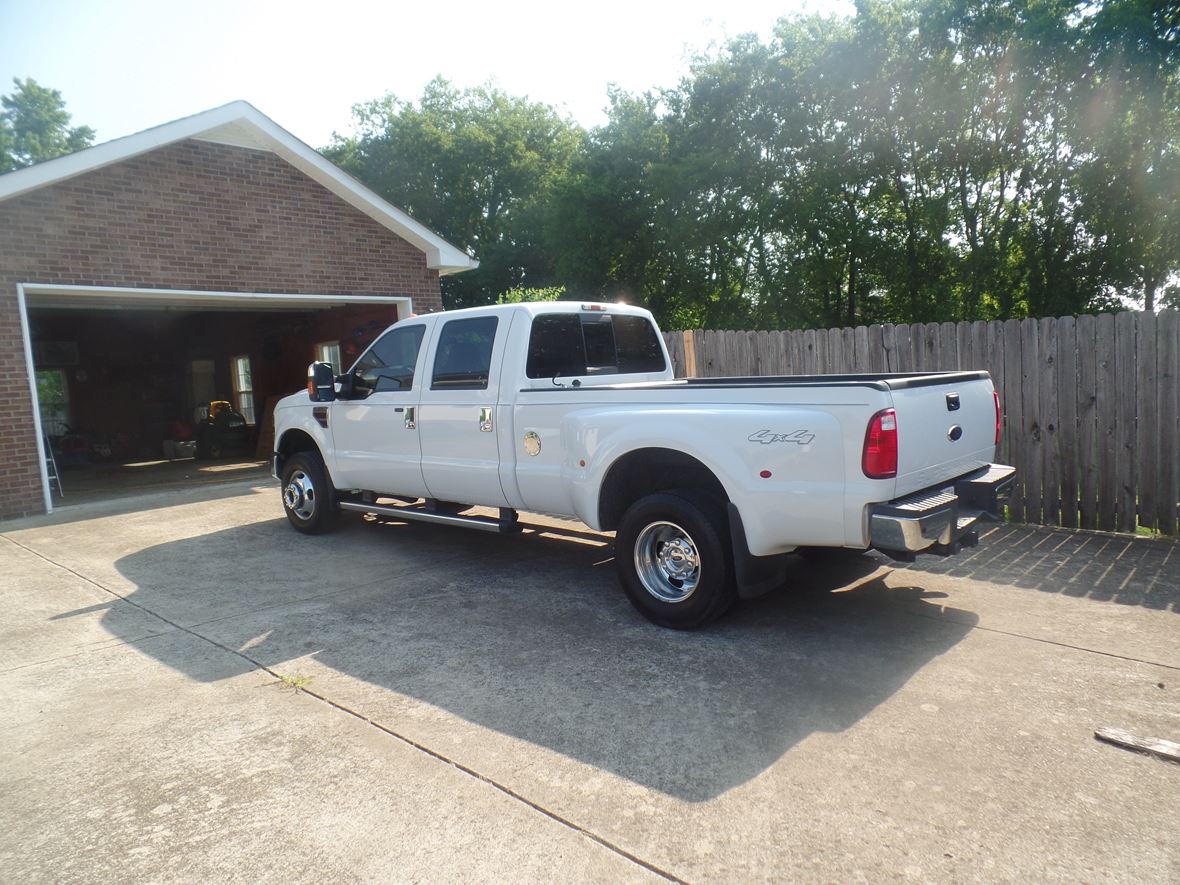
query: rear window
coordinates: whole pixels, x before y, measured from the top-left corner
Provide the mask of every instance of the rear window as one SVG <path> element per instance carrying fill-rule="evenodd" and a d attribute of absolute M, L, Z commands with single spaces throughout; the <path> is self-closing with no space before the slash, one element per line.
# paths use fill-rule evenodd
<path fill-rule="evenodd" d="M 643 317 L 593 313 L 539 315 L 533 320 L 525 375 L 530 378 L 570 377 L 574 376 L 663 372 L 666 366 L 658 335 L 652 323 Z"/>

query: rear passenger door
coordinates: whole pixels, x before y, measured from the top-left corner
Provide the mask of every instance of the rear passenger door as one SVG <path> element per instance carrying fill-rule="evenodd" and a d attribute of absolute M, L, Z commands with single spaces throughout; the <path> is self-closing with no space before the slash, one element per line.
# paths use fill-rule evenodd
<path fill-rule="evenodd" d="M 496 429 L 499 374 L 511 315 L 486 314 L 444 321 L 435 336 L 420 406 L 419 423 L 423 477 L 430 496 L 438 500 L 498 507 L 509 506 L 499 479 L 499 455 Z"/>

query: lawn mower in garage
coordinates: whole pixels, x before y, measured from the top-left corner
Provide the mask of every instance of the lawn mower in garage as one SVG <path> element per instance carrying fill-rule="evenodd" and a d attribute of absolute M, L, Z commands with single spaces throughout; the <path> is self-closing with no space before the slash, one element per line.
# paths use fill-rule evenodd
<path fill-rule="evenodd" d="M 232 454 L 243 454 L 250 450 L 250 429 L 243 415 L 234 409 L 229 401 L 212 401 L 205 405 L 198 407 L 196 416 L 197 422 L 195 437 L 196 444 L 195 457 L 199 460 L 217 459 Z"/>

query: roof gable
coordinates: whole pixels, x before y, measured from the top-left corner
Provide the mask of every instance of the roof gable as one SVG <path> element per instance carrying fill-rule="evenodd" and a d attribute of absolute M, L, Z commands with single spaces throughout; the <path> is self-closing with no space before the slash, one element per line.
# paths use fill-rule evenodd
<path fill-rule="evenodd" d="M 376 194 L 246 102 L 237 101 L 201 113 L 0 176 L 0 202 L 7 199 L 110 165 L 185 139 L 194 139 L 270 151 L 360 211 L 425 253 L 428 267 L 443 275 L 461 272 L 478 267 L 478 261 Z"/>

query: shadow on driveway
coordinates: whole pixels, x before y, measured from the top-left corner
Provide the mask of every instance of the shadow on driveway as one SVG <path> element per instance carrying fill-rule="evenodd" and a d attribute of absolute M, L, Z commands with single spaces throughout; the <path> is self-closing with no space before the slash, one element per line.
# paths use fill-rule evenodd
<path fill-rule="evenodd" d="M 979 546 L 949 558 L 924 557 L 906 568 L 912 571 L 946 575 L 1101 601 L 1180 613 L 1180 541 L 1023 525 L 998 526 L 982 538 Z"/>
<path fill-rule="evenodd" d="M 529 742 L 681 799 L 702 802 L 755 777 L 811 733 L 844 731 L 865 717 L 933 659 L 953 648 L 978 620 L 973 613 L 946 609 L 919 587 L 886 587 L 878 561 L 855 555 L 824 565 L 796 562 L 789 589 L 747 604 L 709 629 L 687 634 L 653 627 L 635 612 L 615 584 L 609 537 L 545 527 L 511 538 L 432 526 L 345 518 L 336 534 L 309 538 L 292 532 L 284 520 L 266 521 L 147 548 L 120 559 L 116 567 L 138 587 L 129 597 L 134 603 L 281 671 L 285 663 L 311 654 L 318 663 L 383 691 L 360 690 L 363 713 L 412 737 L 419 714 L 398 695 L 418 699 L 474 724 Z M 194 659 L 188 643 L 139 643 L 141 650 L 195 680 L 210 680 L 209 662 Z M 240 657 L 234 674 L 218 668 L 215 680 L 255 669 Z M 124 618 L 105 618 L 115 633 Z"/>

